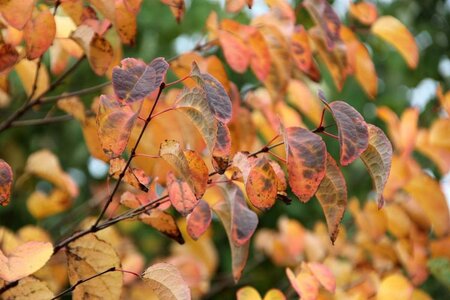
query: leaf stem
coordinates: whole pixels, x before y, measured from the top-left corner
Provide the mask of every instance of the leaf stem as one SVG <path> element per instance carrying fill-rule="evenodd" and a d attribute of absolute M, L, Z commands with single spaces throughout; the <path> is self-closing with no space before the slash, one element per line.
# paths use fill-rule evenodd
<path fill-rule="evenodd" d="M 108 269 L 99 273 L 93 275 L 84 279 L 78 280 L 74 285 L 63 291 L 57 295 L 50 299 L 51 300 L 55 300 L 75 290 L 76 287 L 82 284 L 95 278 L 103 275 L 110 272 L 117 271 L 115 267 L 112 267 Z"/>
<path fill-rule="evenodd" d="M 184 77 L 174 81 L 166 84 L 166 87 L 170 87 L 179 83 L 189 78 L 190 78 L 191 74 L 190 72 L 188 75 Z"/>

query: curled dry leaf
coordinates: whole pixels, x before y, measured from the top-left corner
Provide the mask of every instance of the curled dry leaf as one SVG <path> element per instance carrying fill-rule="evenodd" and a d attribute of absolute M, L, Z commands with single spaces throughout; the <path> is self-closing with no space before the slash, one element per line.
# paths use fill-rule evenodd
<path fill-rule="evenodd" d="M 23 300 L 27 299 L 40 300 L 46 300 L 54 298 L 54 293 L 50 290 L 48 284 L 45 282 L 32 277 L 27 277 L 20 280 L 16 286 L 6 291 L 2 294 L 2 299 L 8 299 Z"/>
<path fill-rule="evenodd" d="M 82 47 L 92 69 L 97 75 L 104 75 L 108 69 L 113 59 L 113 49 L 110 43 L 106 39 L 95 32 L 94 29 L 87 25 L 81 25 L 71 34 L 71 38 L 74 40 Z"/>
<path fill-rule="evenodd" d="M 115 93 L 122 100 L 128 103 L 132 103 L 143 99 L 159 87 L 164 80 L 167 71 L 169 67 L 169 65 L 164 58 L 160 57 L 155 59 L 147 65 L 143 61 L 131 58 L 127 58 L 121 61 L 121 67 L 115 67 L 113 70 L 112 80 Z"/>
<path fill-rule="evenodd" d="M 198 200 L 188 184 L 184 181 L 178 179 L 170 171 L 167 175 L 167 187 L 170 201 L 175 209 L 181 214 L 185 216 L 192 212 L 192 211 L 198 203 Z"/>
<path fill-rule="evenodd" d="M 120 103 L 117 99 L 113 99 L 106 95 L 101 95 L 97 116 L 98 134 L 103 150 L 109 157 L 116 157 L 120 156 L 127 146 L 132 130 L 138 115 L 129 105 Z"/>
<path fill-rule="evenodd" d="M 187 217 L 187 231 L 189 235 L 195 240 L 202 236 L 208 228 L 211 222 L 212 218 L 212 213 L 209 204 L 205 201 L 201 199 L 198 204 L 194 209 Z"/>
<path fill-rule="evenodd" d="M 327 153 L 326 168 L 325 176 L 320 184 L 316 194 L 316 196 L 324 212 L 328 227 L 328 231 L 333 245 L 338 235 L 339 225 L 343 217 L 347 204 L 347 189 L 345 180 L 342 173 L 331 155 Z"/>
<path fill-rule="evenodd" d="M 190 290 L 188 286 L 182 277 L 181 274 L 176 267 L 170 264 L 166 263 L 158 263 L 147 268 L 143 275 L 143 279 L 147 286 L 149 286 L 157 296 L 158 299 L 179 300 L 191 300 L 191 295 Z"/>
<path fill-rule="evenodd" d="M 383 191 L 390 172 L 393 152 L 391 143 L 382 130 L 372 124 L 368 124 L 369 136 L 369 143 L 367 149 L 359 156 L 366 166 L 374 183 L 377 194 L 376 199 L 378 203 L 378 207 L 381 208 L 384 202 L 383 195 Z"/>
<path fill-rule="evenodd" d="M 185 4 L 184 0 L 161 0 L 161 2 L 168 6 L 176 19 L 177 23 L 180 23 L 184 15 L 185 11 Z"/>
<path fill-rule="evenodd" d="M 37 58 L 44 54 L 47 50 L 52 44 L 56 34 L 56 24 L 53 16 L 50 11 L 46 10 L 37 13 L 28 21 L 24 29 L 24 39 L 26 43 L 27 58 L 30 60 Z"/>
<path fill-rule="evenodd" d="M 416 69 L 419 59 L 419 50 L 417 45 L 413 36 L 405 26 L 397 19 L 391 16 L 382 16 L 372 25 L 371 29 L 372 33 L 376 35 L 388 43 L 395 47 L 405 60 L 411 69 Z"/>
<path fill-rule="evenodd" d="M 10 202 L 10 198 L 13 181 L 13 173 L 11 168 L 8 163 L 7 164 L 4 160 L 0 159 L 0 205 L 2 206 L 6 206 Z"/>
<path fill-rule="evenodd" d="M 11 282 L 25 277 L 32 274 L 44 266 L 51 256 L 53 252 L 53 247 L 51 243 L 47 242 L 30 241 L 19 246 L 6 255 L 0 250 L 0 278 L 6 281 Z"/>
<path fill-rule="evenodd" d="M 194 62 L 192 67 L 191 76 L 202 88 L 206 94 L 206 98 L 211 109 L 214 113 L 215 117 L 220 121 L 226 124 L 231 120 L 232 110 L 231 101 L 222 84 L 216 79 L 208 73 L 201 73 L 196 63 Z"/>
<path fill-rule="evenodd" d="M 306 129 L 298 127 L 288 127 L 284 133 L 284 140 L 287 156 L 288 180 L 291 188 L 294 193 L 301 201 L 306 202 L 315 194 L 320 183 L 325 176 L 326 156 L 326 147 L 321 137 L 313 133 Z"/>
<path fill-rule="evenodd" d="M 203 90 L 196 88 L 190 90 L 184 89 L 176 104 L 177 110 L 183 113 L 187 118 L 191 120 L 201 134 L 207 146 L 208 150 L 212 153 L 216 140 L 217 127 L 215 118 L 206 98 L 206 94 Z"/>
<path fill-rule="evenodd" d="M 120 260 L 117 254 L 111 245 L 105 241 L 100 239 L 94 234 L 88 234 L 68 244 L 67 249 L 68 277 L 71 285 L 75 284 L 79 281 L 107 270 L 113 267 L 120 269 Z M 76 288 L 73 293 L 74 299 L 112 299 L 110 300 L 120 299 L 123 281 L 123 273 L 118 272 L 109 272 L 86 282 Z"/>
<path fill-rule="evenodd" d="M 331 112 L 338 128 L 340 151 L 340 161 L 341 165 L 345 166 L 349 164 L 359 157 L 367 148 L 369 138 L 368 127 L 361 114 L 348 104 L 342 101 L 335 101 L 329 104 L 327 102 L 322 92 L 320 90 L 319 97 Z"/>
<path fill-rule="evenodd" d="M 9 24 L 13 27 L 19 30 L 22 30 L 31 17 L 35 4 L 36 0 L 25 0 L 21 1 L 0 1 L 0 12 L 2 16 L 7 22 Z"/>
<path fill-rule="evenodd" d="M 277 183 L 278 182 L 277 175 L 274 170 L 269 160 L 264 158 L 260 158 L 257 162 L 251 169 L 248 175 L 246 182 L 246 189 L 247 195 L 251 203 L 257 208 L 262 210 L 266 210 L 270 208 L 275 204 L 277 193 L 278 188 Z"/>
<path fill-rule="evenodd" d="M 184 244 L 184 240 L 176 222 L 173 216 L 163 211 L 156 209 L 152 209 L 149 213 L 141 214 L 139 217 L 140 220 L 146 224 L 154 228 L 160 232 L 173 239 L 180 244 Z"/>

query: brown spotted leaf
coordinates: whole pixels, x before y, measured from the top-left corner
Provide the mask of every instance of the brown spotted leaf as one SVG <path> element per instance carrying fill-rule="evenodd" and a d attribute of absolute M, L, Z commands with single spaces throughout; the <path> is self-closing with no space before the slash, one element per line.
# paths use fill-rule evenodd
<path fill-rule="evenodd" d="M 306 202 L 315 194 L 320 183 L 325 175 L 326 155 L 326 147 L 321 137 L 313 133 L 306 129 L 298 127 L 288 127 L 284 133 L 284 141 L 286 149 L 287 157 L 288 180 L 291 188 L 294 193 L 301 201 Z"/>
<path fill-rule="evenodd" d="M 148 213 L 142 214 L 138 217 L 142 222 L 154 228 L 160 232 L 173 239 L 180 244 L 184 244 L 184 240 L 176 222 L 173 216 L 163 211 L 157 209 L 153 209 Z"/>
<path fill-rule="evenodd" d="M 274 170 L 269 160 L 265 158 L 260 158 L 254 167 L 252 167 L 249 173 L 245 184 L 246 188 L 247 195 L 250 201 L 253 205 L 259 209 L 264 210 L 270 209 L 275 203 L 277 194 L 277 175 Z"/>
<path fill-rule="evenodd" d="M 314 21 L 319 27 L 325 36 L 326 45 L 328 50 L 333 50 L 336 42 L 340 40 L 340 35 L 339 35 L 341 23 L 339 18 L 329 3 L 325 0 L 307 0 L 302 3 L 308 11 Z"/>
<path fill-rule="evenodd" d="M 2 206 L 6 206 L 10 202 L 10 198 L 13 180 L 13 173 L 11 168 L 8 163 L 7 164 L 4 160 L 0 159 L 0 205 Z"/>
<path fill-rule="evenodd" d="M 213 165 L 216 170 L 221 174 L 223 173 L 228 166 L 229 161 L 229 157 L 231 149 L 231 135 L 227 125 L 217 120 L 217 133 L 216 142 L 213 151 Z"/>
<path fill-rule="evenodd" d="M 342 101 L 335 101 L 329 104 L 327 102 L 322 92 L 320 90 L 319 97 L 331 112 L 336 123 L 338 129 L 340 149 L 340 164 L 344 166 L 348 165 L 356 159 L 367 149 L 369 137 L 367 124 L 364 120 L 360 113 L 347 103 Z"/>
<path fill-rule="evenodd" d="M 9 70 L 15 65 L 19 58 L 19 54 L 15 48 L 15 47 L 9 44 L 3 44 L 1 45 L 0 46 L 0 73 L 5 72 Z"/>
<path fill-rule="evenodd" d="M 194 61 L 193 65 L 191 75 L 194 80 L 202 87 L 206 94 L 206 98 L 211 109 L 214 113 L 215 117 L 220 121 L 226 124 L 231 120 L 232 110 L 231 101 L 222 84 L 216 79 L 208 73 L 201 73 L 196 63 Z"/>
<path fill-rule="evenodd" d="M 51 12 L 47 10 L 46 11 L 42 11 L 33 16 L 26 25 L 24 29 L 24 39 L 26 43 L 27 58 L 30 60 L 37 58 L 44 54 L 47 50 L 52 44 L 56 34 L 56 25 L 55 20 Z"/>
<path fill-rule="evenodd" d="M 208 174 L 208 169 L 204 161 L 200 155 L 196 152 L 192 150 L 184 150 L 184 154 L 188 163 L 190 172 L 189 176 L 191 179 L 193 186 L 194 192 L 197 198 L 202 197 L 206 190 L 209 177 Z"/>
<path fill-rule="evenodd" d="M 67 249 L 68 276 L 71 285 L 75 284 L 79 281 L 107 270 L 113 267 L 120 269 L 120 259 L 111 244 L 101 239 L 94 234 L 88 234 L 68 244 Z M 123 276 L 122 272 L 109 272 L 90 280 L 81 285 L 77 286 L 73 293 L 73 299 L 112 299 L 110 300 L 120 299 L 123 282 Z"/>
<path fill-rule="evenodd" d="M 6 299 L 23 300 L 27 299 L 40 300 L 46 300 L 54 298 L 54 293 L 50 290 L 48 284 L 33 277 L 27 277 L 20 280 L 17 285 L 10 289 L 9 289 L 2 294 L 2 299 Z"/>
<path fill-rule="evenodd" d="M 198 205 L 194 209 L 187 217 L 187 231 L 190 236 L 196 241 L 208 228 L 211 222 L 212 216 L 211 210 L 207 202 L 203 200 L 199 200 Z"/>
<path fill-rule="evenodd" d="M 135 113 L 129 105 L 123 104 L 117 100 L 105 95 L 100 96 L 100 102 L 97 116 L 98 134 L 104 152 L 111 157 L 115 157 L 120 156 L 127 146 L 129 138 L 137 117 L 137 113 Z"/>
<path fill-rule="evenodd" d="M 229 195 L 231 207 L 231 232 L 232 240 L 236 246 L 242 246 L 248 242 L 255 231 L 257 226 L 258 220 L 256 213 L 249 209 L 245 200 L 243 192 L 236 186 L 229 191 Z"/>
<path fill-rule="evenodd" d="M 164 80 L 167 71 L 169 67 L 169 65 L 164 58 L 160 57 L 155 59 L 147 65 L 143 61 L 131 58 L 127 58 L 121 61 L 121 67 L 114 67 L 113 72 L 112 79 L 114 90 L 117 96 L 124 101 L 130 103 L 143 99 L 159 87 Z"/>
<path fill-rule="evenodd" d="M 184 181 L 177 179 L 173 173 L 169 172 L 167 176 L 167 186 L 168 190 L 169 198 L 174 208 L 181 214 L 185 216 L 192 212 L 192 211 L 198 203 L 198 200 L 188 184 Z"/>
<path fill-rule="evenodd" d="M 372 124 L 368 124 L 369 134 L 369 144 L 366 150 L 359 156 L 366 166 L 373 181 L 376 189 L 378 206 L 380 208 L 384 205 L 383 193 L 384 187 L 387 181 L 390 172 L 393 152 L 391 143 L 382 130 Z"/>
<path fill-rule="evenodd" d="M 343 217 L 347 204 L 347 189 L 345 180 L 342 173 L 334 160 L 329 153 L 327 155 L 326 171 L 325 176 L 320 184 L 316 194 L 316 196 L 324 212 L 327 222 L 329 235 L 332 242 L 335 243 L 339 229 L 339 224 Z"/>
<path fill-rule="evenodd" d="M 213 111 L 211 109 L 206 99 L 206 95 L 204 91 L 195 87 L 193 90 L 184 89 L 176 104 L 177 110 L 183 113 L 196 127 L 201 134 L 207 146 L 208 150 L 212 153 L 216 140 L 217 126 Z"/>
<path fill-rule="evenodd" d="M 310 47 L 308 35 L 306 31 L 302 25 L 295 26 L 294 32 L 291 37 L 291 45 L 290 50 L 295 63 L 300 70 L 306 73 L 308 73 L 313 63 L 312 49 Z"/>

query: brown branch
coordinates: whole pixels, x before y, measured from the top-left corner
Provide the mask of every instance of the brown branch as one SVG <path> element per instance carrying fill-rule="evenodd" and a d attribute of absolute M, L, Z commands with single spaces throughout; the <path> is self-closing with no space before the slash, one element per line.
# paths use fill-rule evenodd
<path fill-rule="evenodd" d="M 94 231 L 103 217 L 105 213 L 112 201 L 115 194 L 116 193 L 121 182 L 126 173 L 127 170 L 130 165 L 132 160 L 136 154 L 136 150 L 142 138 L 145 131 L 153 116 L 153 113 L 159 100 L 162 93 L 165 87 L 165 82 L 161 82 L 157 96 L 149 114 L 136 141 L 134 146 L 131 151 L 130 155 L 126 163 L 124 168 L 120 174 L 112 191 L 101 212 L 96 221 L 92 227 Z"/>
<path fill-rule="evenodd" d="M 82 284 L 95 278 L 103 275 L 110 272 L 116 271 L 116 267 L 112 267 L 108 269 L 97 274 L 95 274 L 91 276 L 84 279 L 78 280 L 74 285 L 63 291 L 57 295 L 50 299 L 51 300 L 55 300 L 75 290 L 76 287 Z"/>
<path fill-rule="evenodd" d="M 11 125 L 11 127 L 21 127 L 26 126 L 43 125 L 73 120 L 73 116 L 69 115 L 70 114 L 67 114 L 63 115 L 51 117 L 40 119 L 36 119 L 24 120 L 14 121 Z"/>
<path fill-rule="evenodd" d="M 77 62 L 64 72 L 61 76 L 51 83 L 49 87 L 39 95 L 36 99 L 26 102 L 8 118 L 0 124 L 0 133 L 6 130 L 11 127 L 13 122 L 17 120 L 21 117 L 30 109 L 34 106 L 41 104 L 44 96 L 55 89 L 57 87 L 64 81 L 66 77 L 72 73 L 81 63 L 84 60 L 85 56 L 82 56 Z"/>
<path fill-rule="evenodd" d="M 76 91 L 66 93 L 58 95 L 53 96 L 43 97 L 41 101 L 43 105 L 43 103 L 48 103 L 53 102 L 58 100 L 75 96 L 80 96 L 84 95 L 89 94 L 109 85 L 113 82 L 109 81 L 103 83 L 90 87 Z"/>

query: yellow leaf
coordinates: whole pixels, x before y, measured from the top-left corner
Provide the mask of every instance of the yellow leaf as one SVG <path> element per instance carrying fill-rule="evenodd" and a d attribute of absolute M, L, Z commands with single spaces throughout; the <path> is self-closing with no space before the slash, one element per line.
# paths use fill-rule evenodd
<path fill-rule="evenodd" d="M 27 242 L 17 247 L 10 253 L 6 255 L 0 250 L 0 278 L 6 281 L 14 281 L 22 278 L 34 273 L 35 272 L 45 265 L 53 253 L 53 247 L 51 243 L 47 242 L 39 242 L 34 241 L 30 242 Z"/>
<path fill-rule="evenodd" d="M 31 61 L 26 59 L 22 59 L 19 63 L 16 64 L 15 69 L 22 83 L 26 93 L 29 97 L 33 89 L 33 85 L 35 80 L 37 67 L 37 61 Z M 50 81 L 46 66 L 42 64 L 39 69 L 39 73 L 35 91 L 32 99 L 35 99 L 42 94 L 48 89 Z"/>
<path fill-rule="evenodd" d="M 49 195 L 39 190 L 35 191 L 28 197 L 27 202 L 27 208 L 31 215 L 37 219 L 41 219 L 57 214 L 66 210 L 72 206 L 73 202 L 73 198 L 65 191 L 57 188 L 53 190 Z"/>
<path fill-rule="evenodd" d="M 158 263 L 147 268 L 143 275 L 144 282 L 156 293 L 159 299 L 176 300 L 187 300 L 191 299 L 191 295 L 190 290 L 186 283 L 183 279 L 180 273 L 176 267 L 170 264 L 166 263 Z"/>
<path fill-rule="evenodd" d="M 45 300 L 52 299 L 54 296 L 53 292 L 51 291 L 46 283 L 32 277 L 27 277 L 19 281 L 18 285 L 8 290 L 2 294 L 2 299 L 27 300 L 27 299 L 40 300 Z"/>
<path fill-rule="evenodd" d="M 67 248 L 67 254 L 69 273 L 69 280 L 72 285 L 76 284 L 79 280 L 82 280 L 99 273 L 107 270 L 113 267 L 120 268 L 120 260 L 116 252 L 110 244 L 100 239 L 94 234 L 88 234 L 70 243 Z M 122 272 L 117 271 L 113 272 L 109 272 L 86 282 L 76 288 L 73 293 L 73 299 L 108 299 L 112 300 L 119 299 L 121 294 L 123 278 Z"/>
<path fill-rule="evenodd" d="M 412 286 L 405 277 L 399 274 L 394 274 L 388 276 L 383 279 L 378 289 L 378 294 L 377 292 L 376 300 L 393 300 L 391 299 L 400 300 L 407 300 L 411 299 L 413 288 Z"/>
<path fill-rule="evenodd" d="M 396 48 L 405 60 L 410 68 L 416 68 L 419 60 L 419 51 L 416 43 L 414 38 L 407 28 L 397 19 L 391 16 L 382 16 L 372 25 L 371 29 L 372 33 L 373 33 L 390 44 Z"/>
<path fill-rule="evenodd" d="M 237 300 L 262 300 L 260 295 L 258 291 L 254 288 L 250 286 L 246 286 L 244 287 L 239 289 L 237 292 L 236 297 L 237 295 Z"/>

